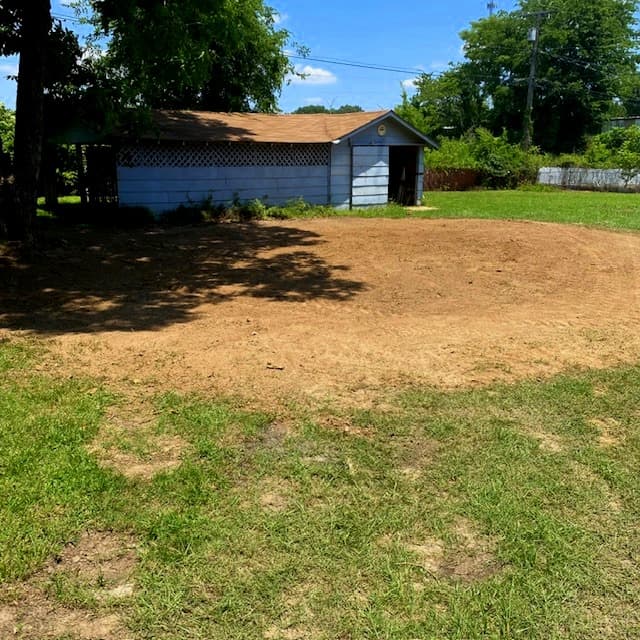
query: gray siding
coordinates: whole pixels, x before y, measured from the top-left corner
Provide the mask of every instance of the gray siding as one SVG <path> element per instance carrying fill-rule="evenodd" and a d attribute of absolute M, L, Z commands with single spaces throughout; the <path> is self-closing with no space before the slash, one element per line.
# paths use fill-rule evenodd
<path fill-rule="evenodd" d="M 416 189 L 416 204 L 420 206 L 424 190 L 424 153 L 422 149 L 421 149 L 418 155 L 418 171 Z"/>
<path fill-rule="evenodd" d="M 332 145 L 331 155 L 330 184 L 330 204 L 335 207 L 342 209 L 349 208 L 351 196 L 351 147 L 348 141 L 344 141 L 337 145 Z"/>
<path fill-rule="evenodd" d="M 385 136 L 378 135 L 378 122 L 337 144 L 290 145 L 280 144 L 276 145 L 241 143 L 231 145 L 225 144 L 190 143 L 185 145 L 141 143 L 122 148 L 117 172 L 120 203 L 125 206 L 142 205 L 157 213 L 208 200 L 215 204 L 227 204 L 237 198 L 242 202 L 258 198 L 268 205 L 282 204 L 299 197 L 312 204 L 328 204 L 340 208 L 386 204 L 388 199 L 389 165 L 389 146 L 423 145 L 423 140 L 391 118 L 385 118 Z M 422 179 L 417 180 L 417 197 L 422 196 Z M 423 173 L 422 158 L 417 172 Z"/>
<path fill-rule="evenodd" d="M 257 198 L 268 204 L 282 204 L 291 199 L 302 198 L 311 204 L 326 204 L 329 192 L 329 166 L 302 166 L 186 167 L 130 167 L 118 166 L 118 184 L 120 204 L 126 206 L 143 205 L 155 213 L 160 213 L 184 205 L 195 204 L 210 198 L 214 204 L 228 204 L 235 198 L 245 201 Z"/>
<path fill-rule="evenodd" d="M 418 145 L 422 146 L 425 144 L 415 136 L 411 131 L 406 129 L 390 119 L 385 119 L 384 122 L 386 129 L 386 135 L 380 136 L 377 131 L 378 124 L 368 127 L 351 138 L 351 144 L 354 146 L 379 146 L 410 145 Z"/>
<path fill-rule="evenodd" d="M 352 207 L 364 206 L 383 205 L 388 202 L 389 162 L 389 146 L 384 146 L 352 146 L 353 162 L 352 198 Z"/>

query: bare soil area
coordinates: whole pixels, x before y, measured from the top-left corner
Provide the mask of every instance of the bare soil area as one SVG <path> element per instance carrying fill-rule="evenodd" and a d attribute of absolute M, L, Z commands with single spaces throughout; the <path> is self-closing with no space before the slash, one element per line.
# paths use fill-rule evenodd
<path fill-rule="evenodd" d="M 50 238 L 33 264 L 25 265 L 7 252 L 0 259 L 0 333 L 47 336 L 53 355 L 47 366 L 61 375 L 91 375 L 116 383 L 236 395 L 253 401 L 278 403 L 296 397 L 337 398 L 350 404 L 365 404 L 385 391 L 411 384 L 459 387 L 548 375 L 573 367 L 601 367 L 640 360 L 640 235 L 541 223 L 470 220 L 405 220 L 341 218 L 121 232 L 77 232 Z"/>
<path fill-rule="evenodd" d="M 24 582 L 3 586 L 0 590 L 0 637 L 21 640 L 42 640 L 64 638 L 84 640 L 129 640 L 129 636 L 114 605 L 121 604 L 134 593 L 133 577 L 137 560 L 137 548 L 134 538 L 109 532 L 87 531 L 74 543 L 67 544 L 60 554 L 50 559 L 44 568 Z"/>

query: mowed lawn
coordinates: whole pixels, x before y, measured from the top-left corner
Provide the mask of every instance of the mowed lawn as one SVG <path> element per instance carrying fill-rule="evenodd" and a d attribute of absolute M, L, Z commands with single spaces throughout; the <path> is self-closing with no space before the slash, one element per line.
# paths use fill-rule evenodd
<path fill-rule="evenodd" d="M 90 379 L 50 377 L 45 343 L 3 333 L 0 346 L 0 637 L 30 638 L 179 639 L 231 638 L 304 639 L 639 638 L 640 622 L 640 365 L 604 371 L 571 372 L 548 380 L 455 391 L 411 387 L 394 393 L 375 409 L 347 409 L 330 403 L 262 411 L 231 400 L 166 393 L 152 396 L 132 381 L 112 390 Z M 522 192 L 430 193 L 426 201 L 440 209 L 406 215 L 487 216 L 494 205 L 496 217 L 544 219 L 603 225 L 608 210 L 616 227 L 636 229 L 640 223 L 634 195 Z M 579 219 L 581 207 L 592 209 L 592 219 Z"/>
<path fill-rule="evenodd" d="M 506 191 L 428 192 L 423 200 L 427 206 L 435 207 L 435 211 L 420 213 L 426 217 L 459 217 L 528 220 L 582 224 L 607 228 L 640 230 L 640 194 L 550 190 L 515 190 Z"/>

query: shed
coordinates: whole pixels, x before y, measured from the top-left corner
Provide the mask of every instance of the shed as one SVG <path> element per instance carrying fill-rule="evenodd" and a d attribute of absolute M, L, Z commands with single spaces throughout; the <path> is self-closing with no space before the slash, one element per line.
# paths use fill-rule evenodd
<path fill-rule="evenodd" d="M 134 139 L 122 139 L 117 155 L 117 176 L 119 203 L 124 206 L 144 206 L 156 213 L 207 200 L 215 204 L 259 199 L 269 206 L 300 198 L 311 204 L 328 204 L 340 208 L 346 208 L 385 204 L 392 201 L 408 205 L 417 204 L 422 196 L 424 146 L 437 146 L 430 140 L 391 110 L 342 114 L 304 114 L 294 115 L 223 113 L 188 111 L 158 111 L 153 114 L 153 122 L 146 133 Z"/>

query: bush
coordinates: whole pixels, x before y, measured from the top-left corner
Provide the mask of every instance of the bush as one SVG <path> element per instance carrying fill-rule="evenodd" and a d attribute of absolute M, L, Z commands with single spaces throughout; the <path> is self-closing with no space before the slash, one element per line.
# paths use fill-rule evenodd
<path fill-rule="evenodd" d="M 494 136 L 486 129 L 478 128 L 467 139 L 453 140 L 443 140 L 439 150 L 429 151 L 425 154 L 425 167 L 432 169 L 467 169 L 476 170 L 481 173 L 483 185 L 492 188 L 514 188 L 521 184 L 535 182 L 540 164 L 540 156 L 535 152 L 527 152 L 517 145 L 508 143 L 506 135 Z"/>
<path fill-rule="evenodd" d="M 472 152 L 471 145 L 468 140 L 443 139 L 438 150 L 430 150 L 425 153 L 425 167 L 431 169 L 478 169 L 478 163 Z"/>

